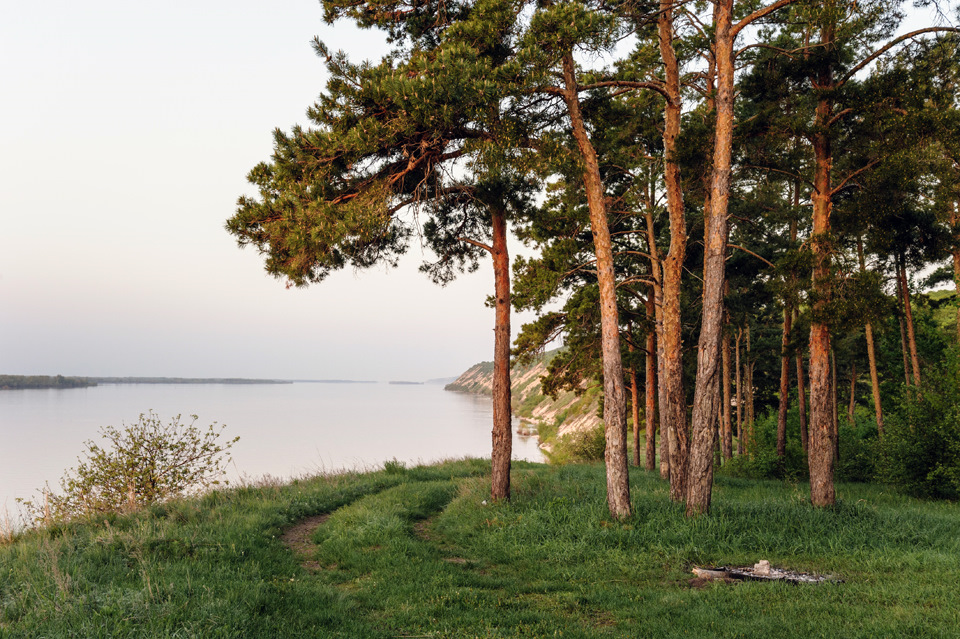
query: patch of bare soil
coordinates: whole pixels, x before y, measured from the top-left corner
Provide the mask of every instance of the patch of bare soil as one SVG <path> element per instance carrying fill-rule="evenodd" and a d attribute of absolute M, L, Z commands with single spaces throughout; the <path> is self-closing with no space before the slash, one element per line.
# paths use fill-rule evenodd
<path fill-rule="evenodd" d="M 417 522 L 413 527 L 415 535 L 422 540 L 428 542 L 433 541 L 430 532 L 431 519 L 425 519 Z"/>
<path fill-rule="evenodd" d="M 299 522 L 284 532 L 281 539 L 284 544 L 296 555 L 301 559 L 301 565 L 306 569 L 312 572 L 320 571 L 323 567 L 311 557 L 313 553 L 314 545 L 311 538 L 315 530 L 329 518 L 329 513 L 307 518 Z"/>

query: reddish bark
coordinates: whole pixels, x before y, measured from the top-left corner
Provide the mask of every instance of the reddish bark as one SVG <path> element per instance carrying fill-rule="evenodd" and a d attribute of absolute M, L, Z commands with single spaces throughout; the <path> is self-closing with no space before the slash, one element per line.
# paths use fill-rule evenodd
<path fill-rule="evenodd" d="M 913 382 L 915 386 L 920 387 L 920 370 L 912 308 L 908 282 L 906 272 L 906 267 L 902 257 L 901 259 L 899 275 L 901 279 L 901 289 L 903 296 L 903 304 L 905 321 L 906 325 Z"/>
<path fill-rule="evenodd" d="M 595 251 L 601 315 L 601 343 L 604 395 L 603 415 L 605 426 L 605 453 L 608 507 L 613 518 L 624 519 L 631 515 L 628 468 L 626 407 L 622 363 L 620 353 L 620 340 L 613 255 L 603 188 L 596 153 L 587 133 L 580 108 L 573 55 L 569 51 L 563 59 L 564 96 L 573 133 L 583 164 L 583 174 Z"/>
<path fill-rule="evenodd" d="M 492 481 L 491 496 L 493 500 L 508 500 L 510 496 L 510 471 L 512 451 L 512 428 L 510 362 L 510 272 L 507 245 L 507 230 L 506 219 L 502 211 L 492 210 L 493 247 L 492 251 L 495 279 L 495 332 L 493 394 L 492 469 Z"/>
<path fill-rule="evenodd" d="M 865 322 L 865 337 L 866 341 L 871 385 L 872 397 L 875 410 L 875 418 L 878 430 L 879 437 L 883 438 L 884 428 L 878 374 L 875 351 L 875 346 L 871 321 Z M 861 273 L 866 272 L 866 268 L 862 240 L 857 237 L 858 259 Z"/>
<path fill-rule="evenodd" d="M 705 212 L 702 320 L 697 359 L 697 372 L 692 419 L 688 467 L 686 512 L 688 516 L 708 513 L 711 501 L 716 424 L 721 394 L 721 339 L 723 327 L 723 305 L 727 234 L 727 210 L 731 169 L 731 153 L 733 133 L 734 80 L 732 19 L 733 0 L 723 0 L 715 3 L 714 21 L 715 33 L 714 53 L 717 82 L 717 90 L 714 102 L 716 116 L 712 176 L 708 205 Z"/>
<path fill-rule="evenodd" d="M 781 364 L 777 432 L 776 448 L 778 457 L 785 458 L 786 438 L 786 426 L 789 403 L 789 372 L 790 360 L 788 352 L 790 341 L 790 335 L 792 327 L 792 310 L 786 305 L 783 312 L 783 322 L 781 346 Z"/>
<path fill-rule="evenodd" d="M 658 38 L 664 69 L 666 101 L 664 120 L 664 178 L 670 227 L 670 247 L 662 268 L 662 329 L 658 337 L 661 344 L 660 399 L 661 441 L 665 432 L 668 441 L 670 492 L 671 500 L 682 501 L 686 495 L 687 458 L 688 438 L 686 427 L 686 410 L 683 378 L 680 297 L 681 276 L 687 240 L 683 197 L 677 153 L 677 143 L 681 121 L 681 100 L 679 67 L 673 46 L 673 13 L 676 0 L 661 0 L 658 24 Z"/>
<path fill-rule="evenodd" d="M 905 379 L 905 383 L 908 388 L 911 384 L 911 374 L 904 318 L 904 312 L 903 295 L 900 275 L 899 262 L 895 265 L 896 274 L 895 278 L 896 282 L 896 288 L 898 312 L 898 318 L 900 331 L 902 356 Z"/>
<path fill-rule="evenodd" d="M 651 271 L 653 282 L 653 314 L 655 321 L 655 330 L 652 336 L 656 349 L 650 349 L 648 340 L 648 352 L 655 353 L 656 371 L 650 371 L 650 361 L 647 359 L 647 379 L 655 379 L 654 389 L 647 388 L 647 406 L 650 407 L 655 398 L 661 407 L 660 415 L 667 399 L 658 380 L 662 379 L 664 362 L 663 343 L 663 300 L 662 269 L 656 240 L 653 215 L 654 211 L 653 194 L 649 193 L 647 199 L 645 217 L 647 233 L 648 252 L 650 256 Z M 669 480 L 669 429 L 665 428 L 661 416 L 660 423 L 660 475 L 663 480 Z M 648 460 L 655 456 L 655 450 L 652 454 L 649 449 L 652 444 L 648 440 Z M 650 300 L 648 296 L 648 317 L 650 312 Z"/>
<path fill-rule="evenodd" d="M 816 109 L 814 132 L 812 138 L 815 164 L 812 196 L 813 210 L 813 226 L 810 244 L 813 252 L 813 289 L 815 294 L 810 333 L 810 421 L 808 455 L 811 490 L 811 501 L 816 507 L 835 504 L 834 474 L 833 415 L 829 359 L 831 340 L 826 318 L 826 309 L 831 293 L 831 261 L 830 218 L 832 210 L 832 185 L 831 180 L 832 152 L 829 128 L 833 117 L 833 103 L 829 91 L 835 86 L 832 66 L 828 61 L 811 79 L 815 90 L 820 90 Z M 829 23 L 821 29 L 820 45 L 828 52 L 835 46 L 834 27 Z"/>
<path fill-rule="evenodd" d="M 645 435 L 646 439 L 645 462 L 646 470 L 651 471 L 655 469 L 656 461 L 656 434 L 657 430 L 656 407 L 657 378 L 656 373 L 656 336 L 655 331 L 650 331 L 647 336 L 646 344 L 645 371 Z M 646 303 L 646 312 L 649 319 L 654 319 L 656 313 L 654 308 L 655 302 L 653 295 L 648 295 Z"/>
<path fill-rule="evenodd" d="M 635 367 L 630 367 L 631 396 L 631 404 L 633 435 L 633 441 L 634 445 L 633 454 L 633 463 L 636 467 L 640 465 L 640 429 L 639 425 L 640 419 L 638 377 L 637 372 Z M 632 353 L 635 349 L 632 343 L 628 343 L 628 350 Z"/>

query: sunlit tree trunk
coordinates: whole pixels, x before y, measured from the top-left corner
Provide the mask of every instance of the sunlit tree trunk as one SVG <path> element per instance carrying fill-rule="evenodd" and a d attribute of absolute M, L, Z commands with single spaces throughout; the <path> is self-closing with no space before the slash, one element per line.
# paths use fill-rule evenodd
<path fill-rule="evenodd" d="M 510 317 L 510 271 L 507 244 L 507 229 L 506 218 L 503 211 L 492 209 L 492 252 L 495 280 L 495 330 L 493 391 L 492 472 L 491 496 L 493 500 L 506 500 L 510 498 L 510 473 L 512 450 L 512 427 L 510 361 L 510 344 L 511 340 Z"/>
<path fill-rule="evenodd" d="M 648 340 L 648 351 L 655 354 L 655 371 L 650 370 L 650 360 L 647 361 L 647 380 L 655 379 L 654 388 L 647 387 L 647 406 L 650 407 L 652 401 L 659 401 L 660 410 L 656 411 L 659 417 L 660 431 L 660 474 L 662 479 L 669 480 L 669 430 L 663 426 L 662 410 L 667 400 L 660 381 L 663 375 L 664 363 L 664 343 L 662 337 L 664 331 L 662 269 L 659 252 L 657 247 L 654 220 L 655 207 L 652 186 L 648 186 L 645 211 L 645 219 L 653 285 L 653 316 L 656 329 L 652 336 L 656 348 L 650 349 Z M 647 454 L 648 464 L 653 457 L 655 464 L 655 450 L 651 454 L 649 447 L 656 444 L 648 439 L 648 448 Z M 650 314 L 650 296 L 646 313 Z"/>
<path fill-rule="evenodd" d="M 687 516 L 709 513 L 712 489 L 715 434 L 721 398 L 721 341 L 723 329 L 725 268 L 727 236 L 727 208 L 729 197 L 733 127 L 734 85 L 732 16 L 733 0 L 715 1 L 714 21 L 715 35 L 714 55 L 716 63 L 717 91 L 715 101 L 715 130 L 712 175 L 708 206 L 705 211 L 702 319 L 697 358 L 697 373 L 692 416 L 687 487 Z"/>
<path fill-rule="evenodd" d="M 638 378 L 636 368 L 632 365 L 630 369 L 631 401 L 631 406 L 633 433 L 633 463 L 636 467 L 640 465 L 640 426 L 639 428 L 640 416 Z M 635 350 L 632 342 L 628 342 L 628 351 L 632 354 Z"/>
<path fill-rule="evenodd" d="M 656 331 L 650 331 L 646 337 L 645 380 L 645 423 L 646 429 L 645 434 L 646 438 L 645 465 L 646 470 L 653 471 L 656 465 L 656 438 L 657 430 L 656 407 L 657 380 L 656 359 Z M 653 320 L 656 314 L 654 297 L 652 294 L 647 296 L 646 311 L 648 319 Z"/>
<path fill-rule="evenodd" d="M 658 22 L 658 36 L 664 72 L 666 100 L 664 120 L 664 179 L 670 228 L 670 248 L 663 264 L 662 283 L 663 291 L 662 314 L 662 333 L 658 337 L 662 344 L 661 352 L 662 360 L 659 382 L 661 400 L 660 405 L 661 441 L 666 433 L 669 457 L 670 497 L 675 501 L 682 501 L 686 495 L 686 484 L 688 439 L 686 425 L 686 407 L 683 380 L 680 298 L 682 269 L 687 241 L 683 196 L 677 152 L 677 143 L 681 122 L 681 100 L 679 67 L 673 46 L 674 33 L 673 19 L 676 0 L 661 0 Z"/>
<path fill-rule="evenodd" d="M 870 376 L 872 397 L 875 411 L 875 418 L 879 437 L 882 438 L 884 430 L 877 364 L 876 361 L 875 346 L 872 325 L 869 320 L 864 325 Z M 857 237 L 858 260 L 861 274 L 866 272 L 866 267 L 862 239 Z"/>
<path fill-rule="evenodd" d="M 920 370 L 911 300 L 909 289 L 909 285 L 906 273 L 905 259 L 901 256 L 899 277 L 901 282 L 901 289 L 903 296 L 903 304 L 905 321 L 906 325 L 913 384 L 918 387 L 920 386 Z"/>
<path fill-rule="evenodd" d="M 583 174 L 595 250 L 597 275 L 600 297 L 601 323 L 601 343 L 604 395 L 603 417 L 605 426 L 605 454 L 608 508 L 613 519 L 624 519 L 631 515 L 628 469 L 626 407 L 623 370 L 620 352 L 619 326 L 612 247 L 603 188 L 596 153 L 587 133 L 581 112 L 573 55 L 569 52 L 563 57 L 564 96 L 573 133 L 583 164 Z"/>
<path fill-rule="evenodd" d="M 785 306 L 783 312 L 783 318 L 781 348 L 781 364 L 779 394 L 776 449 L 778 457 L 782 458 L 785 456 L 787 415 L 789 406 L 789 370 L 790 364 L 789 349 L 792 320 L 792 312 L 789 306 Z"/>
<path fill-rule="evenodd" d="M 834 87 L 832 63 L 826 62 L 812 79 L 815 88 L 825 89 L 819 96 L 816 111 L 813 144 L 815 165 L 813 190 L 811 195 L 813 203 L 813 227 L 810 243 L 813 253 L 813 288 L 816 294 L 812 312 L 809 346 L 810 352 L 810 420 L 808 454 L 811 489 L 811 501 L 816 507 L 835 504 L 834 474 L 833 415 L 829 357 L 831 349 L 831 340 L 826 316 L 826 307 L 832 292 L 830 217 L 832 209 L 831 175 L 832 155 L 829 127 L 833 114 L 832 99 L 827 89 Z M 827 55 L 834 47 L 834 29 L 830 23 L 822 28 L 820 43 Z M 832 10 L 834 2 L 830 2 L 825 11 Z"/>

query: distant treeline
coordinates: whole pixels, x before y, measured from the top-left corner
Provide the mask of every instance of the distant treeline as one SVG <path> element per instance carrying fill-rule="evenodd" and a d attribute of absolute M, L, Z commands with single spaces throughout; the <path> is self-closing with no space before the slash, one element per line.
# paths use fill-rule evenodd
<path fill-rule="evenodd" d="M 96 386 L 97 382 L 88 378 L 74 377 L 65 377 L 61 375 L 51 376 L 0 375 L 0 390 L 27 389 L 56 388 L 79 388 Z"/>
<path fill-rule="evenodd" d="M 51 388 L 77 388 L 97 386 L 99 384 L 289 384 L 294 382 L 284 380 L 249 379 L 231 378 L 184 378 L 162 377 L 86 377 L 42 376 L 0 375 L 0 390 Z"/>
<path fill-rule="evenodd" d="M 89 379 L 102 384 L 289 384 L 293 382 L 286 380 L 254 379 L 230 378 L 190 378 L 168 377 L 95 377 Z"/>

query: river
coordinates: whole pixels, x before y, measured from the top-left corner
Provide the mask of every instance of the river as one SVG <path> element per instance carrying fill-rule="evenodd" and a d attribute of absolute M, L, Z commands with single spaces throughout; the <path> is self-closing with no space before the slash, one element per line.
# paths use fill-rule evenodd
<path fill-rule="evenodd" d="M 241 437 L 233 449 L 229 476 L 234 482 L 272 476 L 280 479 L 346 469 L 372 469 L 393 458 L 411 464 L 465 456 L 490 457 L 492 410 L 489 397 L 446 391 L 438 384 L 336 383 L 297 383 L 287 384 L 104 384 L 86 389 L 0 390 L 0 518 L 5 507 L 12 515 L 16 510 L 16 498 L 33 498 L 47 481 L 55 490 L 65 469 L 75 466 L 85 441 L 98 439 L 100 426 L 135 423 L 140 413 L 153 411 L 165 422 L 178 413 L 189 422 L 189 415 L 198 415 L 197 425 L 204 427 L 214 422 L 226 426 L 224 438 Z M 513 459 L 544 461 L 535 438 L 514 434 Z"/>

